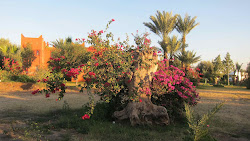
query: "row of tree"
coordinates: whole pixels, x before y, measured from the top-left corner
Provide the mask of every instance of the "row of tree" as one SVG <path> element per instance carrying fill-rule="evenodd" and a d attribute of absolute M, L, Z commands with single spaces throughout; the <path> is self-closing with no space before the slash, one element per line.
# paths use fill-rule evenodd
<path fill-rule="evenodd" d="M 205 76 L 202 76 L 210 81 L 215 82 L 213 83 L 218 84 L 218 80 L 222 78 L 222 77 L 226 75 L 227 83 L 229 86 L 229 73 L 233 71 L 235 72 L 233 73 L 237 72 L 237 77 L 236 82 L 238 85 L 239 81 L 239 72 L 241 72 L 242 71 L 241 66 L 242 68 L 242 64 L 240 64 L 237 62 L 234 66 L 234 64 L 231 58 L 229 53 L 227 53 L 224 59 L 225 60 L 222 60 L 220 55 L 219 55 L 212 61 L 202 61 L 197 65 L 197 69 L 198 67 L 200 72 L 201 73 Z"/>

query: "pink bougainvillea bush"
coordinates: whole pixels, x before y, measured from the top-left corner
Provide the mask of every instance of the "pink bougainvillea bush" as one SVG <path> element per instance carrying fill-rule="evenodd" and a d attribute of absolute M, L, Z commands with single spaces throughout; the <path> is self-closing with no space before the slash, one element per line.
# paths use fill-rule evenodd
<path fill-rule="evenodd" d="M 23 71 L 22 68 L 22 66 L 17 62 L 19 61 L 12 60 L 14 59 L 4 57 L 4 59 L 2 59 L 3 64 L 2 68 L 4 69 L 2 70 L 5 70 L 9 72 L 14 75 L 17 75 Z"/>
<path fill-rule="evenodd" d="M 151 90 L 152 88 L 152 101 L 156 104 L 161 105 L 167 108 L 171 120 L 173 120 L 182 116 L 184 109 L 184 103 L 188 103 L 190 105 L 196 105 L 199 98 L 195 87 L 191 81 L 186 77 L 185 78 L 185 73 L 176 67 L 172 66 L 166 67 L 165 65 L 167 60 L 162 60 L 164 61 L 159 62 L 159 66 L 158 70 L 155 74 L 155 75 L 153 79 Z"/>
<path fill-rule="evenodd" d="M 66 62 L 67 58 L 63 56 L 55 58 L 50 58 L 49 65 L 51 68 L 51 75 L 39 81 L 47 83 L 47 89 L 39 90 L 34 91 L 33 94 L 45 92 L 45 96 L 48 97 L 52 94 L 57 92 L 59 95 L 58 101 L 62 98 L 66 92 L 65 77 L 76 77 L 82 70 L 85 74 L 83 77 L 86 83 L 81 89 L 81 91 L 86 88 L 90 97 L 89 105 L 90 109 L 85 115 L 84 119 L 88 119 L 93 113 L 94 107 L 93 97 L 91 93 L 90 93 L 93 89 L 101 98 L 101 100 L 111 104 L 114 109 L 112 110 L 119 110 L 119 108 L 123 108 L 129 101 L 133 101 L 140 102 L 138 94 L 128 95 L 128 88 L 127 84 L 131 83 L 132 75 L 134 69 L 133 64 L 135 60 L 134 53 L 143 50 L 155 50 L 154 48 L 150 48 L 150 40 L 147 33 L 142 35 L 134 35 L 135 39 L 136 45 L 132 46 L 128 44 L 128 40 L 124 41 L 120 41 L 120 38 L 115 42 L 112 33 L 107 33 L 107 29 L 105 30 L 98 31 L 92 30 L 89 34 L 87 40 L 82 40 L 78 39 L 75 41 L 81 42 L 85 42 L 89 44 L 93 49 L 93 53 L 91 57 L 87 63 L 81 64 L 77 67 L 72 68 L 68 67 L 73 62 Z M 109 25 L 115 20 L 111 20 L 107 25 L 108 29 Z M 140 55 L 136 60 L 141 60 Z M 147 64 L 143 64 L 144 67 L 148 67 Z"/>

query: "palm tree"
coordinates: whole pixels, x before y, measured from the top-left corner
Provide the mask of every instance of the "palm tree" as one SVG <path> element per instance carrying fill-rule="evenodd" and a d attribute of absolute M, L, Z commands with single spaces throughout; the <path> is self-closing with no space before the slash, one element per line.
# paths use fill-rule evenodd
<path fill-rule="evenodd" d="M 154 33 L 159 36 L 162 40 L 163 41 L 159 41 L 159 43 L 164 52 L 164 58 L 166 59 L 168 58 L 167 54 L 168 52 L 167 48 L 168 40 L 167 38 L 169 33 L 171 33 L 175 27 L 176 23 L 176 22 L 178 15 L 172 15 L 172 12 L 169 13 L 164 11 L 162 13 L 159 11 L 157 11 L 156 16 L 150 16 L 150 18 L 152 22 L 147 22 L 149 23 L 144 22 L 143 24 L 147 27 Z"/>
<path fill-rule="evenodd" d="M 0 51 L 2 54 L 4 56 L 8 58 L 10 58 L 20 61 L 20 48 L 15 45 L 12 45 L 8 46 L 0 46 Z"/>
<path fill-rule="evenodd" d="M 174 35 L 172 38 L 168 37 L 168 40 L 167 49 L 169 53 L 170 57 L 170 62 L 172 66 L 172 59 L 174 59 L 175 53 L 180 50 L 181 44 L 181 43 L 182 42 L 178 41 L 177 36 Z"/>
<path fill-rule="evenodd" d="M 68 44 L 72 44 L 73 42 L 72 43 L 72 38 L 71 37 L 67 37 L 67 39 L 66 37 L 64 41 L 64 39 L 60 39 L 52 42 L 53 46 L 56 48 L 60 48 L 65 45 Z"/>
<path fill-rule="evenodd" d="M 190 31 L 198 25 L 200 24 L 198 23 L 196 23 L 195 20 L 197 18 L 196 16 L 192 18 L 186 14 L 184 19 L 181 18 L 181 16 L 178 16 L 176 27 L 176 30 L 180 33 L 182 34 L 182 52 L 185 52 L 186 40 L 186 36 L 189 32 L 190 34 Z"/>
<path fill-rule="evenodd" d="M 186 14 L 184 19 L 181 18 L 181 16 L 178 16 L 177 22 L 176 25 L 176 30 L 180 33 L 182 34 L 182 54 L 186 53 L 185 52 L 186 44 L 186 36 L 189 32 L 190 34 L 190 31 L 198 25 L 200 24 L 198 23 L 196 23 L 195 20 L 197 18 L 196 16 L 192 18 Z M 182 67 L 184 67 L 184 65 L 182 62 Z"/>
<path fill-rule="evenodd" d="M 196 56 L 196 53 L 193 51 L 185 51 L 183 55 L 182 53 L 177 55 L 177 58 L 182 62 L 185 64 L 187 65 L 185 66 L 190 66 L 190 65 L 199 61 L 200 61 L 201 56 Z"/>
<path fill-rule="evenodd" d="M 0 46 L 0 52 L 3 56 L 7 55 L 8 51 L 9 47 L 8 49 L 8 46 Z"/>
<path fill-rule="evenodd" d="M 239 81 L 239 73 L 243 64 L 239 64 L 238 61 L 235 65 L 237 73 L 237 85 Z"/>

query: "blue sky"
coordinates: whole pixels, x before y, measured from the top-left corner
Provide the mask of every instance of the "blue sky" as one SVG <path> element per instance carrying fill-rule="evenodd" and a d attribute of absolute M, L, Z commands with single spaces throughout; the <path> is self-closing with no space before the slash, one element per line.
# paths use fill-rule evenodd
<path fill-rule="evenodd" d="M 7 38 L 13 43 L 20 45 L 21 32 L 28 37 L 38 37 L 42 34 L 45 40 L 50 42 L 60 38 L 64 38 L 70 36 L 74 38 L 87 38 L 87 33 L 94 29 L 98 31 L 104 29 L 109 20 L 115 19 L 109 30 L 114 34 L 116 38 L 121 37 L 121 39 L 126 39 L 126 33 L 130 36 L 130 40 L 133 40 L 131 33 L 135 33 L 137 29 L 141 33 L 146 31 L 152 34 L 149 36 L 152 41 L 152 45 L 159 46 L 157 42 L 160 38 L 152 33 L 143 24 L 143 22 L 150 22 L 149 16 L 154 15 L 157 10 L 169 12 L 171 11 L 175 14 L 179 14 L 183 16 L 187 13 L 191 16 L 197 16 L 197 20 L 200 24 L 187 35 L 187 42 L 189 46 L 186 50 L 195 50 L 197 55 L 201 55 L 202 60 L 213 60 L 219 53 L 223 59 L 227 52 L 229 52 L 234 62 L 243 63 L 244 70 L 250 60 L 250 1 L 248 0 L 170 0 L 160 0 L 156 1 L 148 0 L 110 0 L 100 1 L 96 0 L 86 1 L 82 0 L 77 1 L 51 0 L 0 0 L 0 38 Z M 178 32 L 172 32 L 180 38 L 182 37 Z"/>

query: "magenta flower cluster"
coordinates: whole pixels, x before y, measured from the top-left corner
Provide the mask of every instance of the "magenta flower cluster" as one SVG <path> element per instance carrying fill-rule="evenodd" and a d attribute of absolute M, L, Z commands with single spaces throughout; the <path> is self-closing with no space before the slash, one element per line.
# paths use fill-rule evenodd
<path fill-rule="evenodd" d="M 198 99 L 198 93 L 196 92 L 196 88 L 193 84 L 189 79 L 185 77 L 185 73 L 176 67 L 172 66 L 166 67 L 165 65 L 167 60 L 164 60 L 159 63 L 159 67 L 160 69 L 156 72 L 154 77 L 153 78 L 153 83 L 152 88 L 158 95 L 165 94 L 177 95 L 186 102 L 192 105 L 196 104 Z"/>

